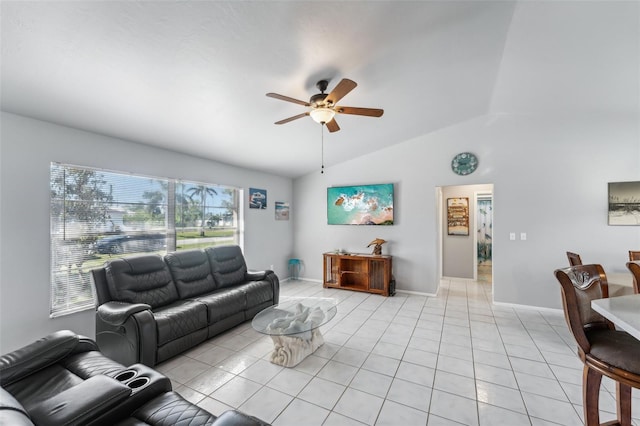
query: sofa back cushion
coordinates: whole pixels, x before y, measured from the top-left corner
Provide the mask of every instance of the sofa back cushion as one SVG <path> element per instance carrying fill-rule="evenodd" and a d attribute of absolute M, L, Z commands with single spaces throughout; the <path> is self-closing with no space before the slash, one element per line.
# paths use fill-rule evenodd
<path fill-rule="evenodd" d="M 105 266 L 109 289 L 114 301 L 121 301 L 131 303 L 145 303 L 154 308 L 169 304 L 179 299 L 177 290 L 168 267 L 159 255 L 147 255 L 142 256 L 111 260 Z"/>
<path fill-rule="evenodd" d="M 169 268 L 181 299 L 202 295 L 216 290 L 216 285 L 212 275 L 209 261 L 207 255 L 201 250 L 189 250 L 185 251 L 173 252 L 166 255 L 164 259 Z"/>
<path fill-rule="evenodd" d="M 223 288 L 243 283 L 246 278 L 247 269 L 244 257 L 239 246 L 225 246 L 209 247 L 204 249 L 210 261 L 212 274 L 218 288 Z"/>

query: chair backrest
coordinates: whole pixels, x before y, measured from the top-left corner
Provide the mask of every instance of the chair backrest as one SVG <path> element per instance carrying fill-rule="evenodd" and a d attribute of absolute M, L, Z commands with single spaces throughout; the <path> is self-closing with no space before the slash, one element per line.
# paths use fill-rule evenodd
<path fill-rule="evenodd" d="M 593 264 L 591 265 L 578 265 L 567 268 L 557 269 L 554 273 L 561 285 L 563 306 L 566 320 L 572 333 L 583 353 L 590 353 L 590 344 L 584 331 L 588 328 L 613 328 L 612 324 L 602 316 L 591 308 L 591 300 L 608 297 L 608 285 L 604 269 L 599 265 Z"/>
<path fill-rule="evenodd" d="M 567 251 L 566 253 L 569 263 L 570 266 L 575 266 L 582 265 L 582 263 L 581 258 L 579 254 Z"/>
<path fill-rule="evenodd" d="M 640 260 L 635 260 L 637 261 L 631 261 L 626 264 L 627 268 L 629 269 L 633 276 L 633 281 L 634 293 L 636 294 L 640 294 Z"/>
<path fill-rule="evenodd" d="M 629 250 L 629 260 L 632 261 L 640 261 L 640 251 L 635 251 Z"/>

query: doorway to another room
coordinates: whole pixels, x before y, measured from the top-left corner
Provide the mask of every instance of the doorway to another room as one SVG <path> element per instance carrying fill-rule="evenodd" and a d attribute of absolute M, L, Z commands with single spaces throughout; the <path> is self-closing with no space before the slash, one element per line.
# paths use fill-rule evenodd
<path fill-rule="evenodd" d="M 477 281 L 492 284 L 492 244 L 493 212 L 492 193 L 476 193 L 476 271 Z"/>
<path fill-rule="evenodd" d="M 437 187 L 439 235 L 438 241 L 439 249 L 440 278 L 449 279 L 458 279 L 474 281 L 480 284 L 488 284 L 492 286 L 493 280 L 493 212 L 494 214 L 493 197 L 494 188 L 492 184 L 474 184 Z"/>

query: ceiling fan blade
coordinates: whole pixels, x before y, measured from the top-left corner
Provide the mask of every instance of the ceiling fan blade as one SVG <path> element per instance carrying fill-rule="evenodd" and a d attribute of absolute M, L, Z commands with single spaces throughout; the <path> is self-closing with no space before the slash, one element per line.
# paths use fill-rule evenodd
<path fill-rule="evenodd" d="M 347 94 L 354 89 L 358 85 L 354 81 L 347 79 L 342 79 L 338 84 L 329 94 L 325 99 L 325 102 L 334 105 Z"/>
<path fill-rule="evenodd" d="M 295 120 L 309 115 L 309 112 L 306 112 L 278 121 L 273 124 L 281 125 L 279 124 L 284 124 Z"/>
<path fill-rule="evenodd" d="M 334 117 L 333 119 L 325 124 L 328 130 L 332 133 L 340 130 L 340 128 L 337 123 Z"/>
<path fill-rule="evenodd" d="M 311 106 L 308 102 L 289 97 L 282 95 L 274 93 L 267 93 L 266 96 L 277 99 L 294 103 L 299 104 L 305 106 Z"/>
<path fill-rule="evenodd" d="M 366 108 L 338 106 L 333 109 L 338 113 L 356 115 L 368 116 L 373 117 L 381 117 L 385 111 L 382 109 Z"/>

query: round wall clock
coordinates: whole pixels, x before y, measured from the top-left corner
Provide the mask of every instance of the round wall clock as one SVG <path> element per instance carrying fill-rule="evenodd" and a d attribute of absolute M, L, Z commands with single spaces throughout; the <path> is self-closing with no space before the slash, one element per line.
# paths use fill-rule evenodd
<path fill-rule="evenodd" d="M 459 175 L 466 175 L 470 174 L 475 171 L 478 165 L 478 159 L 474 154 L 467 152 L 456 154 L 456 156 L 453 159 L 451 165 L 453 172 Z"/>

